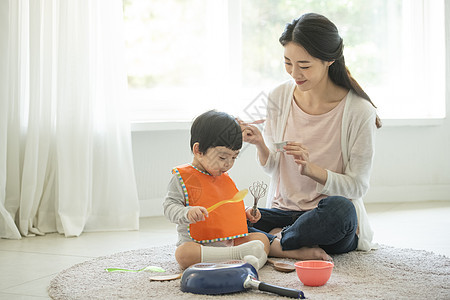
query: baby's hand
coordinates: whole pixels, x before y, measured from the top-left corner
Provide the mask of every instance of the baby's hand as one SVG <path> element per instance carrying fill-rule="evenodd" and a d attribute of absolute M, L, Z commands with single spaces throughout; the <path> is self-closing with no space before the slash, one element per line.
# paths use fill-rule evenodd
<path fill-rule="evenodd" d="M 195 222 L 205 221 L 205 217 L 208 217 L 208 212 L 206 208 L 201 206 L 194 206 L 190 208 L 187 215 L 188 218 L 191 223 L 197 223 Z"/>
<path fill-rule="evenodd" d="M 259 209 L 256 209 L 256 212 L 254 216 L 253 215 L 253 207 L 250 207 L 246 209 L 246 214 L 247 218 L 251 223 L 255 223 L 259 221 L 261 217 L 261 213 L 260 213 Z"/>

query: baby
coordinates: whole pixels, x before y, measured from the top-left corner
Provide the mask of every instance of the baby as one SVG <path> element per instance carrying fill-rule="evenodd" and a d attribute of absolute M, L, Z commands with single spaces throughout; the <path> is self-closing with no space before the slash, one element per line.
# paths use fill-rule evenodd
<path fill-rule="evenodd" d="M 246 210 L 243 201 L 245 193 L 239 192 L 234 182 L 227 173 L 233 165 L 242 147 L 242 132 L 239 124 L 233 117 L 225 113 L 212 110 L 199 115 L 192 124 L 190 146 L 194 157 L 192 163 L 176 167 L 172 170 L 173 176 L 168 186 L 168 190 L 164 203 L 164 214 L 172 222 L 177 224 L 178 240 L 175 255 L 177 261 L 182 268 L 186 268 L 196 263 L 205 262 L 217 262 L 231 260 L 242 260 L 251 264 L 258 270 L 265 264 L 270 247 L 269 239 L 263 233 L 248 233 L 247 220 L 252 223 L 256 222 L 262 217 L 258 209 L 253 217 L 253 207 Z"/>

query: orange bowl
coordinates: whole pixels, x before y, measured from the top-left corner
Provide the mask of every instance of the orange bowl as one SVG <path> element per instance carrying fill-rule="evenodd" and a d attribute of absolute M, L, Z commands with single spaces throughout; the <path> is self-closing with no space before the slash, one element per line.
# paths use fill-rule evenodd
<path fill-rule="evenodd" d="M 296 269 L 297 275 L 300 280 L 304 285 L 309 286 L 321 286 L 325 284 L 329 279 L 331 275 L 334 266 L 333 262 L 318 260 L 308 260 L 306 261 L 299 261 L 294 264 Z"/>

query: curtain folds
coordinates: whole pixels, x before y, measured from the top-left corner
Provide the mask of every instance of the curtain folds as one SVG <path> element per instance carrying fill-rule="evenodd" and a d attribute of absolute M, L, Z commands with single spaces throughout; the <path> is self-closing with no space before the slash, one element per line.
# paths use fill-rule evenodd
<path fill-rule="evenodd" d="M 51 232 L 58 232 L 70 236 L 78 236 L 84 231 L 127 230 L 138 230 L 139 208 L 133 165 L 129 124 L 122 104 L 126 96 L 126 76 L 124 60 L 122 0 L 12 0 L 0 2 L 0 237 L 18 239 L 22 236 L 39 235 Z"/>

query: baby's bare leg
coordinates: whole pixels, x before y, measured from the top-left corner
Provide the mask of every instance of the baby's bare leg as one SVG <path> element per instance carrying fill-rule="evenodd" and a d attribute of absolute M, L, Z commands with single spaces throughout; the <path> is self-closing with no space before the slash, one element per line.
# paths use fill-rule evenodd
<path fill-rule="evenodd" d="M 196 263 L 200 263 L 201 261 L 201 245 L 197 243 L 193 242 L 186 242 L 179 246 L 178 246 L 175 252 L 175 257 L 181 268 L 184 269 Z"/>

